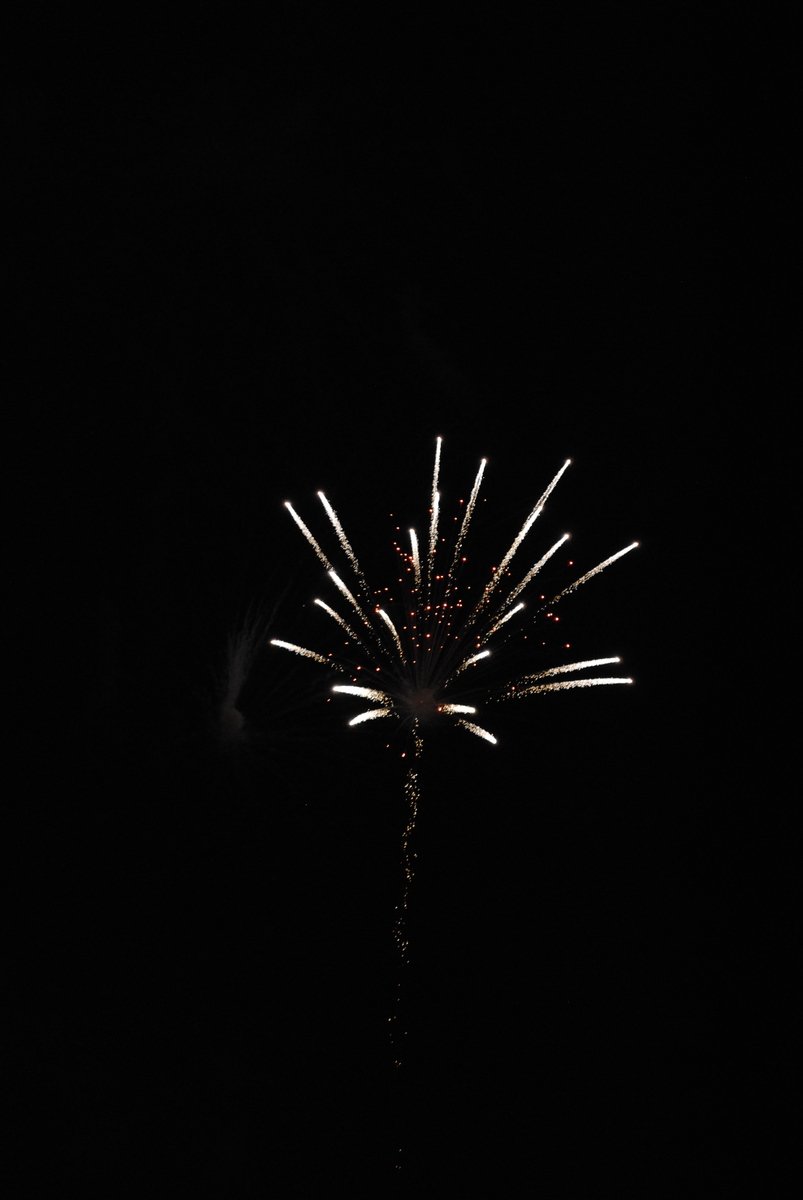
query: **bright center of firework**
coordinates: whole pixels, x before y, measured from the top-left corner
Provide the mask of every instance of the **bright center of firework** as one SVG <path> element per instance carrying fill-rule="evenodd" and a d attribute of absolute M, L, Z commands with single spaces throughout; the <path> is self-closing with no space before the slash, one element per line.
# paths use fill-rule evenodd
<path fill-rule="evenodd" d="M 406 713 L 422 722 L 430 721 L 439 712 L 439 706 L 436 701 L 436 690 L 431 688 L 410 689 L 403 694 L 401 704 Z"/>

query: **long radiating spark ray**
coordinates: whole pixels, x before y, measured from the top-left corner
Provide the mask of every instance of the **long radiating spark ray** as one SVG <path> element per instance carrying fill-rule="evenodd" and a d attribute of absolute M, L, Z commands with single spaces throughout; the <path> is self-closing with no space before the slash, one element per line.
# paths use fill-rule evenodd
<path fill-rule="evenodd" d="M 348 725 L 352 727 L 374 719 L 395 716 L 394 710 L 390 708 L 380 708 L 366 711 L 348 721 Z"/>
<path fill-rule="evenodd" d="M 503 616 L 490 628 L 482 635 L 481 644 L 483 644 L 507 622 L 525 607 L 524 603 L 520 602 Z"/>
<path fill-rule="evenodd" d="M 563 465 L 550 482 L 523 525 L 485 589 L 473 616 L 477 615 L 486 605 L 491 595 L 502 581 L 509 565 L 521 544 L 532 526 L 543 510 L 549 496 L 572 461 L 567 458 Z"/>
<path fill-rule="evenodd" d="M 446 703 L 438 706 L 438 711 L 451 714 L 461 713 L 470 714 L 475 714 L 477 711 L 476 707 L 467 705 Z"/>
<path fill-rule="evenodd" d="M 588 580 L 600 573 L 610 565 L 640 545 L 637 540 L 630 544 L 607 559 L 597 565 L 571 584 L 558 593 L 551 601 L 552 605 L 565 596 L 573 592 Z"/>
<path fill-rule="evenodd" d="M 488 459 L 482 458 L 478 470 L 456 542 L 448 579 L 451 586 L 463 544 L 465 540 L 476 503 L 486 465 Z"/>
<path fill-rule="evenodd" d="M 366 598 L 371 598 L 367 583 L 355 554 L 337 514 L 322 491 L 318 491 L 318 496 L 335 530 L 342 548 L 349 559 Z"/>
<path fill-rule="evenodd" d="M 622 658 L 614 656 L 574 662 L 557 666 L 524 676 L 518 681 L 517 686 L 533 683 L 541 679 L 556 675 L 568 673 L 572 671 L 619 663 Z"/>
<path fill-rule="evenodd" d="M 324 665 L 331 666 L 337 669 L 341 669 L 337 663 L 332 661 L 328 658 L 314 651 L 304 647 L 278 639 L 271 639 L 269 644 L 285 649 L 298 655 L 312 659 Z"/>
<path fill-rule="evenodd" d="M 572 680 L 533 685 L 520 689 L 512 688 L 504 695 L 503 699 L 518 699 L 546 692 L 562 690 L 610 685 L 633 684 L 633 678 L 607 677 Z"/>
<path fill-rule="evenodd" d="M 329 569 L 329 575 L 330 577 L 346 599 L 350 602 L 366 626 L 373 634 L 373 629 L 369 620 L 359 603 L 350 590 L 333 569 Z"/>
<path fill-rule="evenodd" d="M 341 626 L 351 639 L 362 645 L 359 637 L 350 625 L 346 622 L 344 618 L 322 600 L 315 598 L 314 603 L 321 608 Z"/>
<path fill-rule="evenodd" d="M 312 533 L 296 512 L 291 503 L 286 501 L 285 506 L 306 539 L 312 547 L 316 554 L 327 570 L 332 570 L 332 565 Z"/>
<path fill-rule="evenodd" d="M 485 740 L 492 744 L 497 744 L 497 738 L 487 730 L 471 722 L 462 719 L 458 719 L 457 724 L 464 728 L 476 736 Z"/>
<path fill-rule="evenodd" d="M 363 698 L 369 699 L 386 704 L 393 704 L 392 698 L 387 692 L 377 689 L 356 685 L 333 685 L 331 691 L 356 696 Z"/>
<path fill-rule="evenodd" d="M 405 656 L 398 632 L 392 620 L 385 610 L 381 608 L 377 608 L 377 613 L 389 629 L 393 637 L 400 659 L 405 663 Z"/>
<path fill-rule="evenodd" d="M 411 543 L 411 554 L 414 571 L 415 588 L 420 590 L 421 582 L 421 568 L 418 539 L 415 529 L 411 528 L 409 531 Z"/>
<path fill-rule="evenodd" d="M 508 607 L 529 584 L 541 570 L 546 563 L 569 538 L 571 534 L 565 533 L 534 565 L 515 588 L 509 593 L 503 602 L 500 611 Z"/>
<path fill-rule="evenodd" d="M 439 510 L 439 495 L 438 488 L 442 439 L 439 435 L 436 441 L 436 450 L 433 477 L 431 500 L 431 512 L 427 569 L 428 573 L 427 584 L 431 587 L 437 538 Z"/>

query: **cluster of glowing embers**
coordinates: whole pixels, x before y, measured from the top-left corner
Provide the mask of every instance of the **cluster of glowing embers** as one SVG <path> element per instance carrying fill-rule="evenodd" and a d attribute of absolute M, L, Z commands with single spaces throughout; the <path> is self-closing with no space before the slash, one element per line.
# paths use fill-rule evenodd
<path fill-rule="evenodd" d="M 345 635 L 345 651 L 324 653 L 280 639 L 271 639 L 272 645 L 318 662 L 351 681 L 334 684 L 332 692 L 368 701 L 371 706 L 351 718 L 349 726 L 390 717 L 411 725 L 414 731 L 437 720 L 449 720 L 478 737 L 495 744 L 496 736 L 474 721 L 477 696 L 490 702 L 517 699 L 557 690 L 632 683 L 631 679 L 611 675 L 589 676 L 581 673 L 620 662 L 617 656 L 570 662 L 503 680 L 487 670 L 492 653 L 510 637 L 525 620 L 525 601 L 520 598 L 570 536 L 564 533 L 515 583 L 511 563 L 571 461 L 567 459 L 543 492 L 474 604 L 467 604 L 457 591 L 464 546 L 477 502 L 487 460 L 481 460 L 452 551 L 445 550 L 446 539 L 440 536 L 440 503 L 439 482 L 442 439 L 437 438 L 427 540 L 422 548 L 415 530 L 409 529 L 409 550 L 396 546 L 403 559 L 408 592 L 402 616 L 395 612 L 396 620 L 373 596 L 341 521 L 322 491 L 317 494 L 348 568 L 349 582 L 345 582 L 305 522 L 288 501 L 285 507 L 328 573 L 329 578 L 347 607 L 346 616 L 321 598 L 314 602 Z M 639 545 L 633 542 L 590 569 L 548 599 L 541 595 L 534 615 L 551 616 L 558 602 Z M 372 673 L 374 686 L 363 685 L 367 673 Z"/>

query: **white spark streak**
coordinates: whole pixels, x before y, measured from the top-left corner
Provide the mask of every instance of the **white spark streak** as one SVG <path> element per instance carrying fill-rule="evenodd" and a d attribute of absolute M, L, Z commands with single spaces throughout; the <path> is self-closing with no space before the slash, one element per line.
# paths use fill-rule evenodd
<path fill-rule="evenodd" d="M 385 610 L 381 608 L 377 608 L 377 613 L 385 623 L 389 629 L 393 637 L 400 659 L 404 662 L 405 656 L 398 632 L 393 622 Z"/>
<path fill-rule="evenodd" d="M 315 598 L 314 603 L 320 607 L 341 626 L 351 639 L 364 646 L 364 644 L 356 633 L 343 617 L 322 600 Z"/>
<path fill-rule="evenodd" d="M 497 621 L 481 638 L 483 644 L 508 621 L 525 607 L 524 603 L 520 602 Z"/>
<path fill-rule="evenodd" d="M 472 706 L 457 704 L 446 703 L 438 706 L 438 711 L 451 714 L 460 713 L 473 714 L 477 712 L 476 707 Z"/>
<path fill-rule="evenodd" d="M 521 698 L 550 691 L 565 690 L 580 688 L 610 685 L 627 684 L 633 684 L 633 678 L 603 677 L 596 678 L 562 681 L 525 687 L 520 690 L 514 687 L 507 693 L 506 698 L 511 699 Z"/>
<path fill-rule="evenodd" d="M 347 586 L 340 578 L 334 570 L 330 568 L 329 573 L 331 578 L 343 595 L 352 605 L 367 627 L 373 632 L 371 624 L 359 603 Z"/>
<path fill-rule="evenodd" d="M 488 731 L 477 725 L 471 722 L 466 721 L 462 719 L 458 719 L 457 724 L 473 734 L 487 741 L 492 744 L 497 744 L 497 738 Z"/>
<path fill-rule="evenodd" d="M 377 689 L 356 685 L 334 685 L 331 690 L 335 692 L 352 695 L 385 703 L 392 703 L 392 698 L 387 692 Z"/>
<path fill-rule="evenodd" d="M 502 606 L 502 610 L 508 607 L 540 571 L 546 563 L 566 541 L 570 538 L 570 534 L 565 533 L 542 557 L 527 573 L 521 581 L 508 595 L 503 602 Z"/>
<path fill-rule="evenodd" d="M 415 585 L 416 589 L 419 589 L 421 584 L 421 570 L 419 550 L 419 546 L 416 531 L 410 527 L 411 552 L 414 571 Z"/>
<path fill-rule="evenodd" d="M 291 503 L 286 501 L 285 506 L 302 533 L 314 550 L 319 559 L 328 570 L 332 570 L 332 565 L 312 533 L 296 512 Z"/>
<path fill-rule="evenodd" d="M 390 708 L 380 708 L 378 709 L 368 710 L 362 713 L 348 721 L 348 726 L 355 726 L 374 719 L 386 717 L 395 716 L 394 711 Z"/>
<path fill-rule="evenodd" d="M 322 491 L 318 491 L 318 496 L 334 528 L 343 549 L 350 561 L 355 573 L 366 596 L 370 595 L 369 590 L 358 561 L 340 521 L 335 511 Z"/>
<path fill-rule="evenodd" d="M 553 598 L 552 603 L 556 603 L 560 599 L 574 591 L 587 581 L 604 570 L 608 566 L 628 553 L 639 545 L 638 541 L 635 541 L 630 544 L 607 559 L 600 563 L 564 589 Z"/>
<path fill-rule="evenodd" d="M 523 525 L 488 584 L 473 615 L 477 615 L 485 605 L 493 592 L 503 580 L 506 570 L 524 539 L 532 526 L 541 513 L 549 496 L 572 461 L 567 458 L 564 463 L 545 490 Z"/>
<path fill-rule="evenodd" d="M 457 566 L 459 555 L 466 537 L 479 492 L 487 460 L 483 458 L 480 463 L 469 500 L 455 545 L 452 563 L 449 573 L 449 582 L 451 583 L 452 577 Z"/>
<path fill-rule="evenodd" d="M 619 656 L 580 661 L 557 666 L 532 674 L 527 675 L 518 681 L 519 685 L 533 683 L 538 680 L 552 676 L 589 668 L 617 663 L 621 661 Z"/>
<path fill-rule="evenodd" d="M 465 659 L 456 669 L 452 674 L 450 678 L 455 677 L 469 667 L 475 664 L 479 661 L 490 656 L 491 651 L 487 650 L 483 650 Z"/>
<path fill-rule="evenodd" d="M 431 513 L 428 558 L 428 585 L 431 586 L 437 537 L 437 533 L 439 513 L 439 502 L 440 498 L 438 490 L 442 438 L 438 437 L 436 441 L 436 451 L 433 475 L 431 503 Z"/>
<path fill-rule="evenodd" d="M 301 656 L 310 658 L 324 665 L 338 666 L 324 656 L 312 650 L 284 641 L 277 639 L 271 639 L 270 644 L 285 649 Z"/>

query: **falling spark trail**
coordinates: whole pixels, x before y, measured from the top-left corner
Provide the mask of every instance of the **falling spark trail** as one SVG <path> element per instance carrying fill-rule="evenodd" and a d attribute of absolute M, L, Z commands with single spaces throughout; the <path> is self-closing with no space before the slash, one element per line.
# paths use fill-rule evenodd
<path fill-rule="evenodd" d="M 381 708 L 379 709 L 367 710 L 348 721 L 348 726 L 354 726 L 378 718 L 389 717 L 395 715 L 391 708 Z"/>

